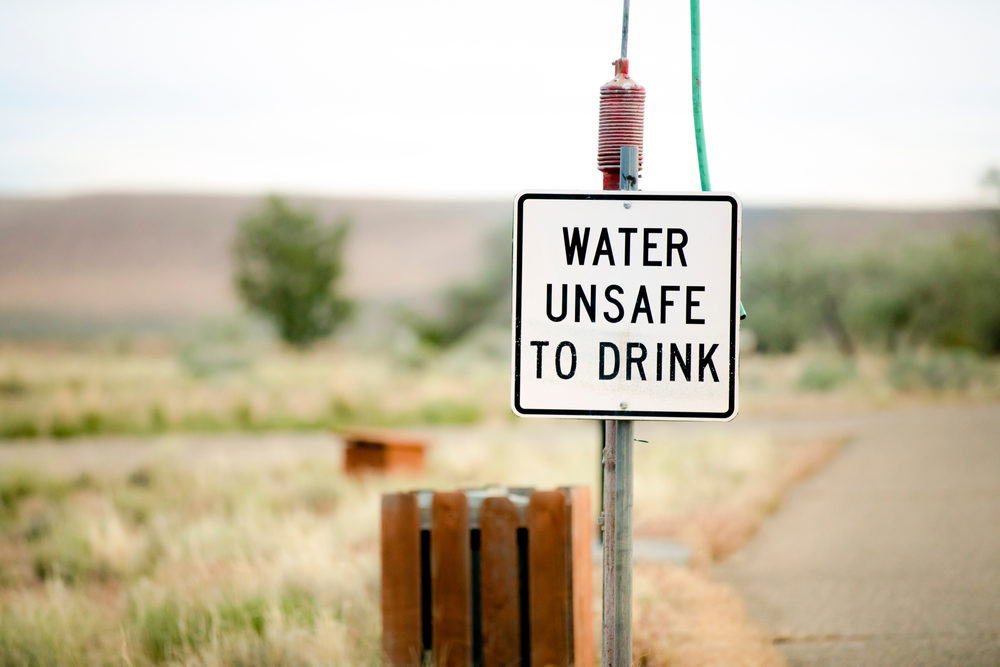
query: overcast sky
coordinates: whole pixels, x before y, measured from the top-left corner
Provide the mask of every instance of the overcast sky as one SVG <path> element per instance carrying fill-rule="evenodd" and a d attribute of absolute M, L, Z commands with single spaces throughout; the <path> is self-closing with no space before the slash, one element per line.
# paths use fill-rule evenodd
<path fill-rule="evenodd" d="M 52 194 L 115 190 L 276 191 L 319 194 L 505 198 L 525 189 L 597 189 L 596 141 L 599 86 L 610 78 L 620 45 L 621 1 L 515 0 L 493 2 L 426 0 L 342 1 L 100 0 L 1 0 L 0 5 L 0 194 Z M 984 169 L 1000 162 L 1000 6 L 998 0 L 760 0 L 756 2 L 703 0 L 704 102 L 708 148 L 714 189 L 736 192 L 748 203 L 925 206 L 985 203 L 988 199 L 978 183 Z M 690 107 L 688 2 L 632 0 L 630 55 L 632 76 L 647 89 L 644 190 L 697 190 L 698 178 Z"/>

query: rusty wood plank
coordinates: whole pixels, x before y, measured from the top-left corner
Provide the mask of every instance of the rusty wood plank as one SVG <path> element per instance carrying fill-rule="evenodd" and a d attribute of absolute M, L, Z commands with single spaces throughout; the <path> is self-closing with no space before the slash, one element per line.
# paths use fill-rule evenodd
<path fill-rule="evenodd" d="M 421 657 L 420 541 L 419 511 L 415 494 L 410 493 L 384 494 L 381 501 L 381 606 L 383 625 L 382 647 L 385 663 L 395 667 L 420 665 Z"/>
<path fill-rule="evenodd" d="M 571 608 L 570 572 L 568 563 L 570 530 L 566 499 L 561 491 L 535 491 L 530 496 L 527 521 L 528 532 L 529 596 L 531 639 L 531 665 L 551 665 L 562 666 L 571 664 L 570 612 Z"/>
<path fill-rule="evenodd" d="M 572 553 L 571 560 L 573 663 L 580 667 L 593 665 L 596 658 L 593 628 L 593 571 L 591 545 L 592 541 L 592 523 L 589 486 L 577 486 L 566 489 L 570 502 L 571 549 Z"/>
<path fill-rule="evenodd" d="M 520 657 L 519 577 L 517 536 L 518 522 L 517 510 L 510 499 L 503 497 L 485 498 L 480 510 L 481 549 L 480 553 L 483 651 L 483 667 L 507 667 L 518 664 Z"/>
<path fill-rule="evenodd" d="M 442 493 L 434 493 L 432 501 L 431 547 L 432 609 L 433 634 L 432 647 L 435 665 L 467 667 L 471 662 L 471 583 L 470 542 L 467 498 L 463 492 Z"/>

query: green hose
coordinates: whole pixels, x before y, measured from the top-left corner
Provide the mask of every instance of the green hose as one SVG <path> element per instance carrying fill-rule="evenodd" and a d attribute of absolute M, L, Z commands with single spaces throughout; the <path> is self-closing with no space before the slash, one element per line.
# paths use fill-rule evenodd
<path fill-rule="evenodd" d="M 701 81 L 700 30 L 700 0 L 691 0 L 690 6 L 691 18 L 691 48 L 692 70 L 692 92 L 695 133 L 701 185 L 702 191 L 710 191 L 711 189 L 705 142 L 704 126 L 702 110 Z"/>
<path fill-rule="evenodd" d="M 691 0 L 690 6 L 691 26 L 692 93 L 694 124 L 701 187 L 702 191 L 710 192 L 711 188 L 705 141 L 704 125 L 702 109 L 701 84 L 700 27 L 700 0 Z M 740 305 L 740 320 L 745 319 L 747 315 L 741 302 Z"/>

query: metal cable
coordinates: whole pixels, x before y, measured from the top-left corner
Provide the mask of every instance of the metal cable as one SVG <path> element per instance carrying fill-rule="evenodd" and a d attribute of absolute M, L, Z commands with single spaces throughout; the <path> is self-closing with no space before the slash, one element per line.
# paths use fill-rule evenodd
<path fill-rule="evenodd" d="M 622 31 L 621 56 L 622 60 L 627 58 L 627 48 L 628 36 L 630 0 L 624 0 L 623 20 Z"/>

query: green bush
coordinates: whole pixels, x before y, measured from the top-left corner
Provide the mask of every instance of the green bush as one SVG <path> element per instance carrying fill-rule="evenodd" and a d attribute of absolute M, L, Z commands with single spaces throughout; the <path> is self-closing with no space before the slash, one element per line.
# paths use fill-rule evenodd
<path fill-rule="evenodd" d="M 939 348 L 961 348 L 984 354 L 1000 354 L 1000 240 L 986 234 L 962 233 L 938 243 L 909 244 L 892 254 L 869 253 L 862 262 L 864 280 L 852 304 L 852 324 L 868 339 L 880 341 L 893 350 L 924 345 Z"/>
<path fill-rule="evenodd" d="M 283 340 L 297 347 L 305 347 L 331 333 L 348 319 L 352 311 L 352 303 L 342 295 L 340 282 L 344 271 L 343 253 L 350 224 L 344 220 L 333 226 L 321 225 L 315 215 L 305 210 L 295 209 L 280 197 L 271 196 L 262 208 L 239 222 L 233 249 L 236 289 L 246 305 L 272 322 Z"/>
<path fill-rule="evenodd" d="M 847 251 L 820 251 L 800 241 L 789 242 L 760 259 L 748 263 L 743 275 L 743 299 L 751 313 L 744 326 L 752 330 L 761 353 L 789 353 L 810 340 L 832 339 L 840 350 L 849 356 L 858 340 L 892 350 L 927 346 L 939 349 L 966 349 L 982 355 L 1000 354 L 1000 239 L 990 234 L 963 232 L 946 238 Z"/>
<path fill-rule="evenodd" d="M 849 291 L 854 260 L 848 255 L 829 252 L 821 253 L 801 239 L 793 239 L 776 247 L 768 255 L 748 264 L 743 274 L 742 294 L 752 313 L 744 326 L 754 331 L 758 352 L 769 354 L 794 352 L 804 341 L 831 336 L 840 350 L 849 354 L 853 352 L 854 342 L 843 320 L 843 305 Z"/>
<path fill-rule="evenodd" d="M 9 419 L 0 420 L 0 439 L 36 438 L 40 435 L 41 430 L 35 420 L 26 416 L 16 416 Z"/>
<path fill-rule="evenodd" d="M 51 527 L 35 551 L 32 561 L 33 571 L 39 580 L 57 579 L 69 584 L 74 584 L 85 578 L 91 577 L 105 581 L 111 573 L 105 571 L 95 559 L 92 546 L 85 536 L 64 522 Z"/>
<path fill-rule="evenodd" d="M 753 304 L 753 320 L 746 325 L 753 333 L 757 351 L 764 354 L 787 354 L 795 351 L 803 341 L 811 337 L 811 332 L 808 327 L 802 323 L 798 317 L 791 317 L 780 307 L 775 298 L 755 298 L 751 296 L 745 302 Z"/>
<path fill-rule="evenodd" d="M 895 355 L 889 367 L 888 376 L 889 382 L 894 388 L 905 391 L 922 390 L 941 391 L 964 390 L 976 385 L 993 386 L 997 381 L 992 367 L 980 357 L 968 350 L 929 350 L 921 353 L 906 352 Z"/>
<path fill-rule="evenodd" d="M 810 362 L 802 371 L 798 378 L 797 383 L 799 388 L 807 391 L 822 392 L 830 391 L 842 385 L 856 377 L 856 367 L 851 361 L 837 358 L 820 357 Z"/>
<path fill-rule="evenodd" d="M 95 410 L 88 410 L 81 414 L 79 421 L 80 432 L 87 435 L 95 435 L 101 433 L 104 427 L 104 419 L 103 415 Z"/>
<path fill-rule="evenodd" d="M 40 492 L 42 488 L 42 482 L 36 474 L 30 471 L 21 469 L 10 469 L 0 472 L 0 514 L 14 515 L 17 511 L 21 502 L 27 498 Z"/>
<path fill-rule="evenodd" d="M 50 437 L 57 439 L 65 439 L 80 435 L 81 431 L 76 420 L 74 420 L 61 416 L 57 416 L 50 422 L 48 430 Z"/>
<path fill-rule="evenodd" d="M 28 393 L 29 387 L 20 377 L 10 375 L 0 379 L 0 398 L 5 397 L 20 397 Z"/>

